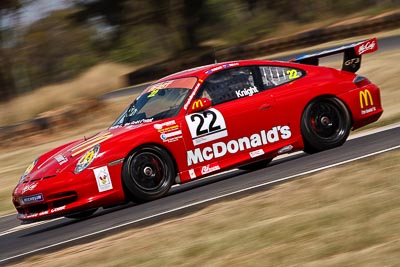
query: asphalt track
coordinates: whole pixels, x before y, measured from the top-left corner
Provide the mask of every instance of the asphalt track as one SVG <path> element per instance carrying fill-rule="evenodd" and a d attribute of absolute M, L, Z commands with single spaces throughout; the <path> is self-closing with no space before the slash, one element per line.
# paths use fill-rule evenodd
<path fill-rule="evenodd" d="M 19 225 L 15 215 L 0 217 L 0 265 L 21 260 L 25 257 L 40 253 L 59 250 L 69 246 L 94 240 L 128 229 L 152 224 L 170 218 L 180 216 L 200 209 L 227 198 L 239 198 L 260 191 L 265 191 L 275 184 L 286 182 L 292 179 L 299 179 L 312 173 L 344 164 L 348 164 L 353 161 L 383 153 L 396 149 L 400 149 L 400 124 L 388 129 L 349 140 L 341 147 L 312 155 L 300 153 L 284 158 L 274 160 L 269 167 L 257 171 L 249 172 L 235 170 L 215 176 L 173 188 L 170 195 L 155 201 L 139 205 L 132 204 L 106 210 L 100 210 L 91 217 L 84 220 L 75 220 L 64 218 L 37 224 Z"/>

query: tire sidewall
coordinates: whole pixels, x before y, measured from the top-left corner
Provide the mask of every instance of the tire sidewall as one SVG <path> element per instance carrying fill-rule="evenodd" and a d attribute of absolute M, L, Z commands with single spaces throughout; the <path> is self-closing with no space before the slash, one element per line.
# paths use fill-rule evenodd
<path fill-rule="evenodd" d="M 309 153 L 313 153 L 329 149 L 340 146 L 345 142 L 350 132 L 352 119 L 347 107 L 343 102 L 336 98 L 319 98 L 314 100 L 308 104 L 303 113 L 301 121 L 301 131 L 305 147 L 305 151 Z M 319 102 L 324 102 L 333 106 L 339 113 L 339 118 L 340 130 L 336 130 L 337 134 L 334 138 L 324 138 L 317 134 L 312 128 L 310 121 L 311 112 L 314 105 L 321 103 Z"/>
<path fill-rule="evenodd" d="M 126 159 L 123 165 L 122 176 L 123 185 L 128 198 L 136 202 L 144 202 L 153 200 L 159 198 L 163 196 L 168 192 L 171 187 L 173 183 L 174 179 L 175 170 L 173 162 L 169 154 L 163 149 L 156 146 L 146 146 L 135 149 Z M 145 190 L 140 187 L 134 180 L 131 173 L 131 165 L 136 156 L 137 156 L 144 152 L 149 152 L 154 154 L 158 156 L 162 161 L 165 169 L 163 175 L 164 175 L 163 179 L 165 179 L 160 186 L 153 190 Z"/>

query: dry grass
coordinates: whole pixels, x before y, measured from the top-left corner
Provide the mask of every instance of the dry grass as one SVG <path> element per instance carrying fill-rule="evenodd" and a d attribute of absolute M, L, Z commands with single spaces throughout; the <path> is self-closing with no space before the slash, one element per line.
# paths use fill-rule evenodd
<path fill-rule="evenodd" d="M 234 266 L 397 266 L 400 261 L 400 185 L 399 172 L 400 150 L 391 152 L 341 167 L 325 171 L 287 183 L 257 194 L 236 200 L 215 204 L 191 215 L 166 221 L 152 226 L 130 230 L 98 241 L 72 247 L 53 253 L 35 256 L 15 266 L 38 265 L 45 266 Z"/>
<path fill-rule="evenodd" d="M 90 69 L 79 77 L 73 80 L 64 83 L 47 86 L 21 96 L 16 98 L 9 102 L 0 105 L 0 125 L 5 125 L 12 124 L 33 118 L 44 112 L 67 104 L 80 99 L 96 98 L 107 92 L 126 86 L 126 81 L 124 81 L 122 76 L 135 69 L 130 66 L 113 63 L 103 63 Z"/>

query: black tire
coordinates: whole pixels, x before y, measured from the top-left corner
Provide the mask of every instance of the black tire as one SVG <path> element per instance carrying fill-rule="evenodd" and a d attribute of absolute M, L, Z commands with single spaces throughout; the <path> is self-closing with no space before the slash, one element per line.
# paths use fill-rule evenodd
<path fill-rule="evenodd" d="M 99 209 L 95 208 L 93 209 L 92 209 L 76 213 L 75 213 L 68 215 L 64 216 L 67 218 L 74 219 L 83 219 L 88 217 L 95 213 L 95 212 Z"/>
<path fill-rule="evenodd" d="M 260 161 L 255 162 L 242 166 L 239 167 L 239 169 L 244 170 L 251 171 L 261 169 L 267 167 L 267 165 L 274 159 L 272 158 L 267 158 L 269 159 L 264 159 Z"/>
<path fill-rule="evenodd" d="M 170 156 L 165 150 L 155 146 L 147 146 L 135 150 L 128 157 L 124 163 L 122 179 L 129 198 L 136 202 L 144 202 L 153 200 L 164 196 L 169 190 L 174 181 L 176 174 L 174 164 Z"/>
<path fill-rule="evenodd" d="M 331 97 L 329 98 L 322 98 L 313 100 L 304 110 L 301 121 L 301 131 L 305 146 L 304 151 L 307 153 L 314 153 L 340 146 L 345 142 L 350 132 L 352 124 L 351 116 L 345 104 L 336 98 Z"/>

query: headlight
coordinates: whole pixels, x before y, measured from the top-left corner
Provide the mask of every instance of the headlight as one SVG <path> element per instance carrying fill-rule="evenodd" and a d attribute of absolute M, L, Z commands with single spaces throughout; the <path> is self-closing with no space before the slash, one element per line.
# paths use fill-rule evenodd
<path fill-rule="evenodd" d="M 27 168 L 24 173 L 21 177 L 19 181 L 20 184 L 26 176 L 30 173 L 37 163 L 38 162 L 38 158 L 34 160 Z"/>
<path fill-rule="evenodd" d="M 100 145 L 96 145 L 91 149 L 86 152 L 80 159 L 77 164 L 75 168 L 74 173 L 77 174 L 83 171 L 84 170 L 91 164 L 98 154 L 98 153 L 100 150 Z"/>

